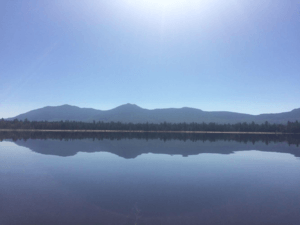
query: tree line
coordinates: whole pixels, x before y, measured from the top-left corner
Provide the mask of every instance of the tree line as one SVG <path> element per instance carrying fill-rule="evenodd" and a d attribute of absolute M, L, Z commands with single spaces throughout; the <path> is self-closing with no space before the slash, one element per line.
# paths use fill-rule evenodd
<path fill-rule="evenodd" d="M 16 119 L 12 120 L 8 120 L 0 119 L 0 129 L 31 129 L 54 130 L 117 130 L 140 131 L 205 131 L 212 132 L 216 131 L 223 132 L 267 132 L 290 133 L 300 133 L 300 123 L 297 121 L 293 122 L 289 122 L 286 124 L 272 124 L 266 121 L 265 123 L 259 124 L 253 122 L 249 123 L 222 124 L 214 123 L 170 123 L 166 122 L 160 123 L 130 123 L 94 121 L 91 123 L 87 122 L 73 121 L 57 121 L 53 122 L 45 121 L 38 121 L 20 120 Z"/>

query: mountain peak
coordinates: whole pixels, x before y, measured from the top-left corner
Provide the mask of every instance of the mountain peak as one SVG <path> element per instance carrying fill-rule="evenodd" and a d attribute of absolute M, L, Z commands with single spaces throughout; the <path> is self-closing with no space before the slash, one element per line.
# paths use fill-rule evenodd
<path fill-rule="evenodd" d="M 124 104 L 117 107 L 112 110 L 123 110 L 121 111 L 125 110 L 123 111 L 137 110 L 142 109 L 142 108 L 135 104 L 127 103 L 128 104 Z"/>
<path fill-rule="evenodd" d="M 65 105 L 61 105 L 60 107 L 69 108 L 79 108 L 79 107 L 67 104 L 63 104 Z"/>
<path fill-rule="evenodd" d="M 127 103 L 128 104 L 121 105 L 118 107 L 122 107 L 125 108 L 123 107 L 130 108 L 142 108 L 140 107 L 139 106 L 135 104 Z"/>
<path fill-rule="evenodd" d="M 138 106 L 136 104 L 128 103 L 123 105 L 130 106 Z"/>
<path fill-rule="evenodd" d="M 52 106 L 48 106 L 42 108 L 46 109 L 53 109 L 68 108 L 79 108 L 79 107 L 66 104 L 62 104 L 64 105 Z"/>
<path fill-rule="evenodd" d="M 292 112 L 300 112 L 300 108 L 295 108 L 297 109 L 293 109 Z"/>

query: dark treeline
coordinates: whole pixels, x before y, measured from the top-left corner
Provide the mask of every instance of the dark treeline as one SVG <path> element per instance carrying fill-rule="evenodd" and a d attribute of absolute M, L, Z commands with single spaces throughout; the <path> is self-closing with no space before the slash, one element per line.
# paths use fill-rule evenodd
<path fill-rule="evenodd" d="M 206 134 L 184 133 L 121 133 L 123 132 L 109 133 L 104 132 L 98 133 L 66 132 L 0 132 L 0 141 L 7 140 L 9 139 L 15 141 L 20 140 L 39 139 L 43 140 L 52 139 L 57 139 L 63 141 L 69 141 L 81 139 L 104 140 L 138 139 L 152 140 L 157 139 L 164 141 L 178 140 L 183 141 L 194 141 L 192 142 L 200 141 L 204 142 L 209 141 L 209 142 L 224 141 L 231 141 L 243 143 L 251 143 L 262 142 L 268 145 L 270 143 L 287 143 L 290 145 L 295 145 L 299 146 L 300 142 L 300 135 L 296 134 L 274 135 L 270 134 L 266 135 L 252 134 Z"/>
<path fill-rule="evenodd" d="M 264 124 L 248 123 L 225 124 L 209 123 L 168 123 L 166 122 L 158 124 L 148 123 L 139 123 L 135 124 L 131 123 L 111 122 L 104 122 L 100 121 L 91 123 L 74 121 L 62 121 L 58 122 L 18 120 L 9 121 L 2 119 L 0 121 L 0 129 L 31 129 L 54 130 L 118 130 L 139 131 L 137 130 L 146 131 L 207 131 L 212 132 L 216 131 L 225 132 L 271 132 L 294 133 L 300 133 L 300 124 L 298 121 L 294 122 L 289 122 L 286 124 L 270 124 L 267 120 Z"/>

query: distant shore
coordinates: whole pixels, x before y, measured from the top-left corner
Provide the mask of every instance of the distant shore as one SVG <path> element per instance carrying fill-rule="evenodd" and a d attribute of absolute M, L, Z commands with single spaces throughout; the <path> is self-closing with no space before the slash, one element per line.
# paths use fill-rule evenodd
<path fill-rule="evenodd" d="M 297 133 L 292 133 L 272 132 L 240 132 L 234 131 L 230 132 L 226 131 L 225 132 L 221 131 L 155 131 L 135 130 L 55 130 L 35 129 L 0 129 L 0 132 L 68 132 L 73 133 L 77 132 L 94 133 L 178 133 L 199 134 L 277 134 L 299 134 Z"/>

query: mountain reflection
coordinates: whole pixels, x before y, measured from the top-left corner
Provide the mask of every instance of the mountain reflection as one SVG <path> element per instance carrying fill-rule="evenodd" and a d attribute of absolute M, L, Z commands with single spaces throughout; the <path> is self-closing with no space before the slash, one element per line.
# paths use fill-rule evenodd
<path fill-rule="evenodd" d="M 295 135 L 175 134 L 139 133 L 103 133 L 1 132 L 0 138 L 5 141 L 0 144 L 0 200 L 0 223 L 6 224 L 88 224 L 153 225 L 162 224 L 166 225 L 231 224 L 244 224 L 289 225 L 298 224 L 300 208 L 300 180 L 299 161 L 296 157 L 300 157 L 299 136 Z"/>
<path fill-rule="evenodd" d="M 300 140 L 300 135 L 278 135 L 218 134 L 195 134 L 177 133 L 173 134 L 169 133 L 78 133 L 56 132 L 0 132 L 0 140 L 11 140 L 17 144 L 28 148 L 35 152 L 48 155 L 65 156 L 73 156 L 80 152 L 109 152 L 124 158 L 130 159 L 146 153 L 160 154 L 179 155 L 186 156 L 193 155 L 197 155 L 202 153 L 231 154 L 237 151 L 256 150 L 270 152 L 276 152 L 289 153 L 300 158 L 300 150 L 299 146 Z"/>

